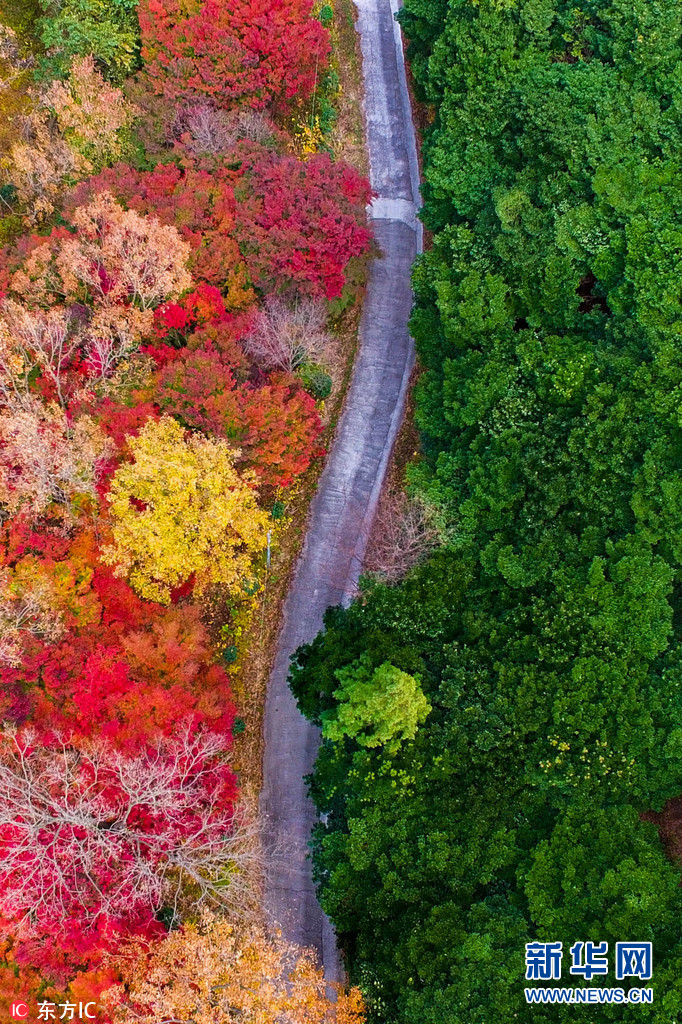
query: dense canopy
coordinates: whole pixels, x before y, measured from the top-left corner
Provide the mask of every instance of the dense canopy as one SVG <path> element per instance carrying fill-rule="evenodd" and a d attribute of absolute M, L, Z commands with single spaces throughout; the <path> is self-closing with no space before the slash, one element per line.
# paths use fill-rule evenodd
<path fill-rule="evenodd" d="M 348 736 L 323 744 L 312 791 L 329 822 L 316 833 L 316 864 L 323 902 L 343 936 L 355 978 L 363 984 L 378 1021 L 405 1024 L 574 1021 L 572 1006 L 527 1007 L 524 997 L 524 943 L 563 941 L 565 962 L 574 941 L 653 941 L 655 1003 L 646 1010 L 649 1022 L 673 1021 L 682 1009 L 679 870 L 668 861 L 655 826 L 641 817 L 682 793 L 680 571 L 682 567 L 680 217 L 682 10 L 674 0 L 408 0 L 402 16 L 419 93 L 435 112 L 425 140 L 424 220 L 434 244 L 415 268 L 416 307 L 411 324 L 423 370 L 416 398 L 423 457 L 410 469 L 411 486 L 439 508 L 448 523 L 449 543 L 398 587 L 370 586 L 352 608 L 328 613 L 327 632 L 300 653 L 292 684 L 303 709 L 320 723 L 336 706 L 337 673 L 362 658 L 418 676 L 432 712 L 399 752 L 362 747 Z M 601 1005 L 590 1010 L 591 1021 L 643 1019 L 634 1007 Z M 675 805 L 662 818 L 668 839 Z M 583 984 L 565 971 L 561 985 Z"/>

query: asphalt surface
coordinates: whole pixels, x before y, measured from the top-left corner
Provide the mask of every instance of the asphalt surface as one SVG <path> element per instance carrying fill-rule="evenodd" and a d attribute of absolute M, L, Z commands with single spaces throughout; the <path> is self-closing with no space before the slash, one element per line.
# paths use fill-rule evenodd
<path fill-rule="evenodd" d="M 267 696 L 265 712 L 264 786 L 261 798 L 266 855 L 266 912 L 288 941 L 316 948 L 329 980 L 341 980 L 343 973 L 332 927 L 317 902 L 311 875 L 308 845 L 315 815 L 303 778 L 313 770 L 320 734 L 299 713 L 287 684 L 290 657 L 299 645 L 312 640 L 321 628 L 325 608 L 349 601 L 358 580 L 389 459 L 404 413 L 408 382 L 414 361 L 413 345 L 406 327 L 412 304 L 410 269 L 421 244 L 421 226 L 416 219 L 419 179 L 416 143 L 406 79 L 401 35 L 393 16 L 398 7 L 398 0 L 356 0 L 365 85 L 365 109 L 372 187 L 377 196 L 369 212 L 382 255 L 371 267 L 360 331 L 360 344 L 349 391 L 336 437 L 311 508 L 309 528 L 284 609 L 283 624 Z"/>

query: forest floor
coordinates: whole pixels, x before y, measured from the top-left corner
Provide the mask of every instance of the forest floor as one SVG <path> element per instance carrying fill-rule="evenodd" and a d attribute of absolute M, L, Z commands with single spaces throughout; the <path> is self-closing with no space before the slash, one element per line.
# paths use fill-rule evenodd
<path fill-rule="evenodd" d="M 316 899 L 307 849 L 315 816 L 303 779 L 312 769 L 319 742 L 318 731 L 299 714 L 287 683 L 291 655 L 301 643 L 311 641 L 320 629 L 326 608 L 349 600 L 355 589 L 389 461 L 403 417 L 414 354 L 407 324 L 412 305 L 411 268 L 421 243 L 416 218 L 419 182 L 417 152 L 400 35 L 393 18 L 397 5 L 389 0 L 356 0 L 363 64 L 366 124 L 371 182 L 376 197 L 370 214 L 381 254 L 371 265 L 360 329 L 360 346 L 337 435 L 312 503 L 307 532 L 283 610 L 283 625 L 269 682 L 264 721 L 264 785 L 261 799 L 266 845 L 266 910 L 288 940 L 317 948 L 329 979 L 339 978 L 341 969 L 333 933 Z"/>

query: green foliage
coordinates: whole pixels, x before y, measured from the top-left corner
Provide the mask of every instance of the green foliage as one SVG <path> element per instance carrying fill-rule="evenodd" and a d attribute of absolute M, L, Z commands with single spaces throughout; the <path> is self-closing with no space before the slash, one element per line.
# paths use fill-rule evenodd
<path fill-rule="evenodd" d="M 320 9 L 317 17 L 324 27 L 328 28 L 332 24 L 334 17 L 334 13 L 333 6 L 326 2 Z"/>
<path fill-rule="evenodd" d="M 404 672 L 387 662 L 373 670 L 370 659 L 366 656 L 347 667 L 336 671 L 335 675 L 340 685 L 333 694 L 338 703 L 335 709 L 322 714 L 322 734 L 327 739 L 338 741 L 345 737 L 353 738 L 360 746 L 371 748 L 382 746 L 390 753 L 395 753 L 403 741 L 415 739 L 418 727 L 426 720 L 431 708 L 420 687 L 419 678 Z"/>
<path fill-rule="evenodd" d="M 528 1008 L 523 999 L 523 943 L 534 939 L 623 941 L 636 934 L 654 942 L 657 1023 L 682 1014 L 679 871 L 667 862 L 654 826 L 640 816 L 682 793 L 681 649 L 682 491 L 679 475 L 682 326 L 680 301 L 682 102 L 682 8 L 673 0 L 408 0 L 399 18 L 410 38 L 412 67 L 421 95 L 436 106 L 425 144 L 424 224 L 435 234 L 432 248 L 415 265 L 413 331 L 422 365 L 416 408 L 423 457 L 410 473 L 411 486 L 437 505 L 446 520 L 447 545 L 396 589 L 373 584 L 351 608 L 328 612 L 325 633 L 299 652 L 291 683 L 302 711 L 319 725 L 338 714 L 337 673 L 389 663 L 419 679 L 431 712 L 411 743 L 396 749 L 360 749 L 346 738 L 324 742 L 310 786 L 328 821 L 315 832 L 315 863 L 322 901 L 345 941 L 353 975 L 365 985 L 374 1020 L 395 1024 L 437 1024 L 575 1021 L 571 1007 Z M 640 1019 L 633 1009 L 598 1006 L 590 1012 L 591 1022 Z"/>
<path fill-rule="evenodd" d="M 314 363 L 305 363 L 298 369 L 297 374 L 305 390 L 313 397 L 318 400 L 323 400 L 329 397 L 331 393 L 333 384 L 331 376 L 320 366 Z"/>
<path fill-rule="evenodd" d="M 16 32 L 21 42 L 31 44 L 35 42 L 35 27 L 41 11 L 41 0 L 3 0 L 0 10 L 2 23 Z"/>
<path fill-rule="evenodd" d="M 139 28 L 137 18 L 138 0 L 64 0 L 60 4 L 50 0 L 40 0 L 45 15 L 37 22 L 37 32 L 48 54 L 41 62 L 41 75 L 46 78 L 65 77 L 74 56 L 93 54 L 102 73 L 113 82 L 119 83 L 137 67 L 139 62 Z"/>

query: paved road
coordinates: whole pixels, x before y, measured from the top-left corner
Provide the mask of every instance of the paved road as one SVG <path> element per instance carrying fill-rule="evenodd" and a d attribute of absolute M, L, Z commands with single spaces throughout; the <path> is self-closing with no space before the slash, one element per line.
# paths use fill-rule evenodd
<path fill-rule="evenodd" d="M 287 684 L 290 657 L 297 647 L 319 633 L 325 608 L 349 600 L 359 575 L 390 454 L 403 417 L 408 381 L 415 357 L 406 325 L 411 308 L 410 268 L 421 245 L 421 226 L 416 219 L 419 178 L 417 152 L 406 81 L 401 36 L 392 14 L 398 9 L 398 0 L 355 0 L 362 46 L 366 116 L 372 187 L 377 196 L 369 212 L 383 256 L 372 264 L 360 330 L 360 346 L 342 420 L 311 508 L 309 529 L 284 610 L 283 625 L 268 690 L 265 712 L 264 786 L 261 798 L 267 853 L 266 910 L 288 940 L 318 949 L 328 979 L 340 979 L 342 972 L 332 929 L 316 899 L 308 856 L 308 844 L 315 813 L 302 778 L 313 770 L 320 734 L 299 714 Z"/>

